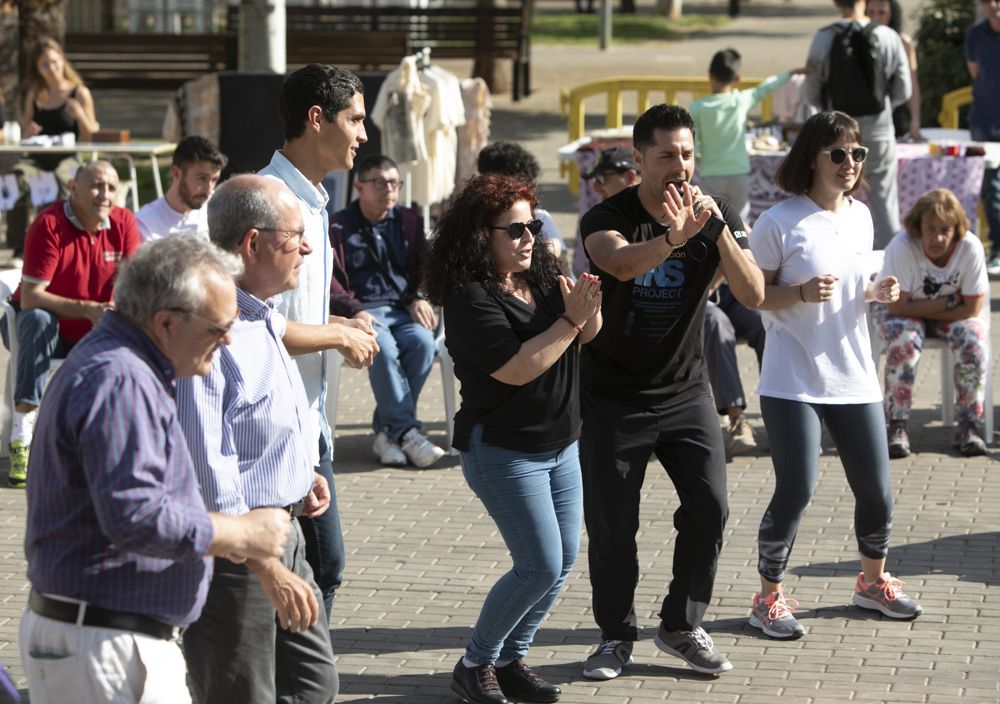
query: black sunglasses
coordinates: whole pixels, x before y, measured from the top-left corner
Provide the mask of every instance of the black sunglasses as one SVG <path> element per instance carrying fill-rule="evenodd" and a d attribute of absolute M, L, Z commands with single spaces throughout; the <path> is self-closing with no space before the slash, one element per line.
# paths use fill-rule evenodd
<path fill-rule="evenodd" d="M 820 150 L 820 153 L 827 153 L 832 163 L 838 165 L 844 162 L 848 154 L 847 150 L 840 148 Z M 859 146 L 850 150 L 851 157 L 854 163 L 861 163 L 865 161 L 869 152 L 869 148 Z"/>
<path fill-rule="evenodd" d="M 543 224 L 541 220 L 537 219 L 533 219 L 525 223 L 517 222 L 510 223 L 508 226 L 490 226 L 494 230 L 501 230 L 505 231 L 511 240 L 516 240 L 521 238 L 525 229 L 531 232 L 532 236 L 537 237 L 542 229 Z"/>

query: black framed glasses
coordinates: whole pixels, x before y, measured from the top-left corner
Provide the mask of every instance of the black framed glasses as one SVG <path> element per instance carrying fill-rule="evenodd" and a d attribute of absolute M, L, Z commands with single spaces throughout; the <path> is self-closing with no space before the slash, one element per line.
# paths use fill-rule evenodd
<path fill-rule="evenodd" d="M 820 153 L 824 153 L 828 155 L 832 163 L 838 165 L 843 163 L 849 153 L 854 163 L 861 163 L 865 161 L 870 150 L 866 147 L 859 146 L 851 149 L 850 152 L 842 148 L 837 148 L 820 150 Z"/>
<path fill-rule="evenodd" d="M 395 179 L 373 178 L 369 179 L 360 180 L 357 182 L 365 184 L 365 183 L 374 185 L 377 189 L 382 190 L 386 189 L 397 190 L 404 185 L 404 179 Z"/>
<path fill-rule="evenodd" d="M 200 320 L 208 325 L 209 331 L 212 335 L 218 338 L 223 337 L 231 332 L 234 324 L 241 314 L 238 308 L 235 317 L 227 324 L 221 325 L 187 309 L 176 307 L 167 308 L 169 312 L 182 315 Z"/>
<path fill-rule="evenodd" d="M 542 221 L 538 219 L 533 219 L 525 223 L 517 222 L 513 222 L 506 226 L 490 226 L 494 230 L 501 230 L 505 231 L 512 241 L 522 238 L 525 229 L 531 232 L 532 236 L 536 237 L 539 235 L 543 225 Z"/>

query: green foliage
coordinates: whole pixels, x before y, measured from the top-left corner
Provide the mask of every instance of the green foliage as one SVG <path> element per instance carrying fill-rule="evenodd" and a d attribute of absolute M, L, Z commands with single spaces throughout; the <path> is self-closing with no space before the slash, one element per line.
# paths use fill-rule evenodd
<path fill-rule="evenodd" d="M 729 19 L 722 15 L 688 15 L 676 20 L 669 20 L 658 14 L 620 14 L 616 12 L 612 20 L 612 42 L 631 43 L 681 39 L 702 33 L 726 23 Z M 558 13 L 539 13 L 534 16 L 531 34 L 533 42 L 551 44 L 596 44 L 598 37 L 598 14 Z"/>
<path fill-rule="evenodd" d="M 943 95 L 951 91 L 972 84 L 967 70 L 964 52 L 964 38 L 967 30 L 975 20 L 975 3 L 968 0 L 924 0 L 916 15 L 918 27 L 915 37 L 921 95 L 921 112 L 925 126 L 936 125 Z"/>

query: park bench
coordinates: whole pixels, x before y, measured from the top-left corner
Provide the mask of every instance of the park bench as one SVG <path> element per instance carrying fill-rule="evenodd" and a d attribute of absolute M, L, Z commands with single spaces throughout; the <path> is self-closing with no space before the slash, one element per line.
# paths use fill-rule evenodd
<path fill-rule="evenodd" d="M 319 63 L 364 69 L 373 69 L 397 65 L 403 57 L 411 52 L 409 36 L 405 31 L 371 33 L 364 31 L 307 31 L 288 27 L 286 38 L 286 63 L 289 71 L 310 63 Z"/>
<path fill-rule="evenodd" d="M 485 7 L 475 1 L 457 0 L 444 7 L 422 8 L 401 7 L 337 6 L 316 7 L 286 6 L 286 24 L 289 34 L 301 37 L 310 32 L 362 32 L 369 42 L 375 42 L 380 34 L 406 32 L 411 49 L 430 48 L 433 58 L 475 58 L 481 55 L 513 60 L 513 96 L 515 100 L 530 93 L 530 1 L 501 7 Z M 238 30 L 239 6 L 229 6 L 227 29 L 231 32 Z"/>

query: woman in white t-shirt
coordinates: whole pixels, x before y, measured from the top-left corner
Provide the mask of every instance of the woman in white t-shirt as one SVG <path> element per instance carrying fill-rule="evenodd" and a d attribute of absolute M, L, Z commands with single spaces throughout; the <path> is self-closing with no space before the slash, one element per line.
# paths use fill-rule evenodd
<path fill-rule="evenodd" d="M 929 191 L 918 200 L 904 218 L 904 230 L 897 234 L 886 248 L 883 272 L 894 275 L 899 280 L 901 291 L 899 300 L 886 306 L 876 306 L 877 329 L 887 345 L 885 376 L 885 411 L 888 421 L 889 455 L 895 459 L 910 455 L 910 445 L 906 430 L 917 366 L 926 336 L 934 336 L 946 340 L 956 360 L 954 371 L 958 422 L 955 445 L 964 457 L 985 455 L 988 449 L 977 431 L 983 415 L 986 369 L 988 363 L 989 283 L 983 246 L 975 235 L 968 231 L 968 221 L 961 203 L 951 191 L 943 188 Z"/>
<path fill-rule="evenodd" d="M 855 584 L 853 604 L 896 618 L 915 618 L 923 609 L 901 591 L 902 583 L 884 570 L 892 520 L 892 496 L 881 392 L 872 358 L 866 316 L 869 301 L 895 302 L 899 289 L 894 276 L 870 281 L 874 226 L 868 208 L 850 195 L 860 186 L 862 163 L 867 155 L 856 120 L 841 112 L 823 112 L 808 119 L 775 177 L 780 188 L 797 196 L 770 209 L 756 222 L 749 244 L 765 278 L 765 299 L 761 306 L 767 335 L 759 387 L 762 414 L 769 437 L 776 482 L 774 493 L 760 524 L 758 543 L 761 591 L 753 596 L 750 624 L 775 638 L 798 638 L 805 632 L 791 613 L 798 604 L 782 594 L 782 581 L 802 514 L 811 497 L 817 481 L 822 425 L 826 426 L 836 445 L 855 499 L 855 529 L 863 568 Z"/>

